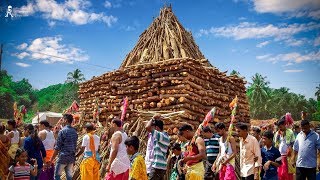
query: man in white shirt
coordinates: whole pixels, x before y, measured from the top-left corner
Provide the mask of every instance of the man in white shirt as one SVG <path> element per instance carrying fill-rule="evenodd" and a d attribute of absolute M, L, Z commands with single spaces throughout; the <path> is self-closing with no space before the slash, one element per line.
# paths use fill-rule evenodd
<path fill-rule="evenodd" d="M 240 136 L 240 175 L 242 180 L 258 180 L 259 178 L 259 169 L 262 163 L 261 152 L 259 143 L 256 138 L 249 134 L 248 133 L 248 127 L 246 124 L 242 123 L 238 123 L 236 126 L 236 130 L 238 133 L 239 138 Z"/>
<path fill-rule="evenodd" d="M 81 179 L 100 179 L 100 175 L 99 171 L 100 167 L 100 157 L 99 153 L 100 139 L 94 132 L 95 129 L 92 123 L 87 123 L 85 126 L 87 134 L 83 137 L 81 148 L 79 152 L 77 153 L 76 157 L 79 157 L 84 151 L 84 158 L 81 163 L 80 166 L 80 171 Z"/>

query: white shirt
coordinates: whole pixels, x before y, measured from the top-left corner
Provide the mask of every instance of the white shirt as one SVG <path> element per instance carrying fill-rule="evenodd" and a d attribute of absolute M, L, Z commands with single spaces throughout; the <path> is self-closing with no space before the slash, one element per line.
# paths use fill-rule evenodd
<path fill-rule="evenodd" d="M 246 139 L 240 138 L 240 167 L 241 177 L 247 177 L 253 174 L 254 174 L 255 168 L 261 166 L 262 162 L 261 151 L 259 143 L 256 138 L 251 135 L 248 134 Z M 254 160 L 255 157 L 258 157 L 258 159 L 256 163 Z"/>
<path fill-rule="evenodd" d="M 13 139 L 12 137 L 11 140 L 11 144 L 18 144 L 19 142 L 20 136 L 19 131 L 15 130 L 13 131 L 12 131 L 14 135 Z"/>
<path fill-rule="evenodd" d="M 82 145 L 80 146 L 85 147 L 85 151 L 91 151 L 90 146 L 90 139 L 89 135 L 86 134 L 83 138 L 82 143 Z M 95 151 L 98 151 L 100 144 L 100 140 L 99 136 L 95 135 L 93 135 L 95 148 Z"/>
<path fill-rule="evenodd" d="M 55 143 L 56 141 L 54 137 L 54 135 L 52 131 L 49 131 L 45 129 L 46 130 L 44 130 L 40 132 L 45 132 L 46 134 L 46 140 L 45 138 L 42 142 L 45 148 L 45 150 L 53 150 L 54 148 Z"/>
<path fill-rule="evenodd" d="M 126 147 L 124 143 L 125 141 L 128 137 L 126 133 L 125 132 L 117 131 L 113 134 L 113 136 L 116 134 L 120 134 L 122 138 L 122 140 L 120 144 L 119 145 L 117 155 L 113 162 L 112 163 L 110 169 L 110 171 L 114 172 L 115 176 L 116 175 L 126 172 L 130 167 L 130 160 L 126 150 Z M 113 150 L 111 147 L 111 151 Z"/>
<path fill-rule="evenodd" d="M 223 158 L 227 159 L 228 158 L 232 155 L 233 151 L 232 150 L 231 144 L 232 143 L 228 142 L 229 143 L 223 142 L 223 137 L 220 137 L 219 139 L 220 151 L 220 155 L 219 160 L 223 159 Z M 233 167 L 235 166 L 235 162 L 234 159 L 236 158 L 233 158 L 228 164 L 232 165 Z M 226 154 L 226 147 L 228 144 L 228 150 Z"/>
<path fill-rule="evenodd" d="M 285 136 L 280 136 L 280 139 L 279 150 L 281 154 L 282 155 L 286 155 L 287 153 L 288 146 L 285 139 Z"/>

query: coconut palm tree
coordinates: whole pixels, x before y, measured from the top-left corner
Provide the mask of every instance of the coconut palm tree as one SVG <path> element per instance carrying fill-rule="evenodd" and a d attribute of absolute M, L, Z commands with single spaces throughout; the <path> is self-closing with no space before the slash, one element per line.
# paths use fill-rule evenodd
<path fill-rule="evenodd" d="M 264 117 L 260 117 L 266 112 L 265 110 L 266 100 L 267 102 L 269 96 L 268 93 L 269 89 L 268 85 L 269 83 L 266 79 L 266 77 L 264 77 L 260 74 L 256 73 L 252 78 L 252 84 L 251 82 L 249 88 L 248 86 L 247 94 L 249 98 L 251 111 L 253 118 L 262 118 Z"/>
<path fill-rule="evenodd" d="M 317 91 L 315 92 L 315 96 L 316 96 L 318 101 L 320 101 L 320 83 L 317 88 L 316 86 Z"/>
<path fill-rule="evenodd" d="M 81 70 L 77 69 L 75 71 L 71 72 L 70 71 L 67 75 L 67 79 L 66 81 L 67 83 L 78 84 L 81 82 L 83 82 L 85 80 L 84 76 L 81 72 Z"/>
<path fill-rule="evenodd" d="M 234 70 L 232 70 L 230 74 L 230 75 L 234 75 L 239 77 L 240 75 L 240 73 L 238 71 Z"/>

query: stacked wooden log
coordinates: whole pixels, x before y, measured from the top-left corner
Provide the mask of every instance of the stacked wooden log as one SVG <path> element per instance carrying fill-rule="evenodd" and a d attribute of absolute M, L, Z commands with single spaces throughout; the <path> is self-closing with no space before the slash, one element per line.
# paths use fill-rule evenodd
<path fill-rule="evenodd" d="M 238 96 L 238 107 L 236 119 L 249 123 L 249 108 L 245 93 L 245 80 L 236 76 L 227 76 L 225 72 L 220 72 L 217 68 L 213 67 L 203 55 L 194 41 L 191 33 L 185 30 L 173 13 L 171 7 L 165 7 L 160 12 L 159 17 L 155 18 L 153 22 L 149 28 L 141 34 L 136 46 L 133 49 L 126 57 L 118 70 L 106 73 L 81 84 L 79 89 L 80 109 L 85 121 L 109 120 L 114 116 L 120 117 L 123 98 L 128 97 L 129 102 L 125 122 L 129 124 L 127 131 L 129 135 L 137 135 L 141 141 L 141 152 L 145 152 L 147 136 L 143 121 L 151 119 L 149 117 L 140 112 L 170 112 L 185 111 L 181 115 L 170 118 L 164 121 L 166 131 L 171 134 L 174 128 L 178 128 L 182 124 L 187 123 L 197 127 L 207 113 L 212 107 L 216 107 L 217 111 L 215 117 L 223 121 L 230 119 L 231 112 L 228 106 L 234 97 Z M 103 155 L 108 156 L 108 148 L 106 145 L 102 150 Z M 77 175 L 75 179 L 80 178 Z"/>
<path fill-rule="evenodd" d="M 156 18 L 154 20 L 150 27 L 141 34 L 139 39 L 136 45 L 132 51 L 127 55 L 120 68 L 124 68 L 131 65 L 148 63 L 151 62 L 151 63 L 165 60 L 175 58 L 183 58 L 188 57 L 194 59 L 204 59 L 203 55 L 194 41 L 191 32 L 188 32 L 180 23 L 177 18 L 172 11 L 171 7 L 165 7 L 160 11 L 160 15 Z M 205 61 L 203 65 L 210 65 L 209 61 Z"/>
<path fill-rule="evenodd" d="M 168 122 L 164 125 L 170 129 L 183 121 L 196 126 L 203 120 L 205 114 L 213 107 L 217 107 L 216 117 L 221 120 L 228 119 L 230 115 L 229 104 L 236 95 L 239 99 L 237 118 L 243 120 L 249 119 L 249 109 L 245 94 L 245 81 L 235 76 L 228 76 L 217 69 L 213 67 L 203 66 L 200 61 L 189 58 L 180 58 L 178 59 L 173 59 L 140 65 L 130 66 L 122 69 L 107 73 L 99 77 L 96 77 L 80 85 L 79 95 L 80 99 L 80 111 L 84 112 L 87 119 L 93 119 L 93 112 L 97 109 L 96 104 L 98 104 L 100 110 L 99 119 L 107 119 L 111 116 L 119 116 L 121 112 L 121 102 L 124 97 L 128 97 L 130 104 L 127 111 L 127 121 L 136 120 L 138 117 L 134 110 L 155 111 L 163 110 L 176 111 L 184 110 L 186 112 L 175 122 Z"/>

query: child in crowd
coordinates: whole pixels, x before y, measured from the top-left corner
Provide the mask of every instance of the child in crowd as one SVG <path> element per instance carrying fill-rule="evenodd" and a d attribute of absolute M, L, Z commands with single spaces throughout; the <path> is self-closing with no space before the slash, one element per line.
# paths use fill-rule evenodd
<path fill-rule="evenodd" d="M 273 138 L 274 136 L 272 132 L 271 131 L 267 131 L 263 133 L 262 139 L 264 146 L 265 147 L 261 148 L 262 163 L 263 167 L 260 176 L 262 180 L 278 180 L 278 175 L 277 170 L 281 163 L 281 155 L 279 150 L 273 146 Z"/>
<path fill-rule="evenodd" d="M 139 146 L 139 140 L 137 136 L 132 136 L 127 139 L 126 139 L 125 143 L 128 155 L 130 155 L 130 163 L 129 180 L 146 180 L 148 179 L 147 175 L 145 162 L 143 156 L 138 152 Z"/>
<path fill-rule="evenodd" d="M 181 144 L 178 143 L 174 143 L 171 148 L 171 150 L 174 156 L 171 158 L 175 160 L 175 162 L 170 176 L 170 180 L 180 180 L 184 179 L 184 175 L 183 174 L 179 174 L 178 167 L 179 166 L 178 163 L 180 159 L 181 161 L 182 157 Z"/>
<path fill-rule="evenodd" d="M 30 175 L 35 176 L 37 175 L 37 167 L 38 167 L 36 159 L 32 159 L 33 163 L 34 161 L 34 166 L 30 165 L 32 164 L 27 163 L 28 156 L 26 151 L 22 149 L 18 148 L 20 149 L 17 149 L 15 159 L 14 165 L 10 166 L 9 171 L 8 180 L 30 180 Z"/>

